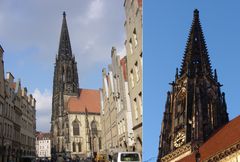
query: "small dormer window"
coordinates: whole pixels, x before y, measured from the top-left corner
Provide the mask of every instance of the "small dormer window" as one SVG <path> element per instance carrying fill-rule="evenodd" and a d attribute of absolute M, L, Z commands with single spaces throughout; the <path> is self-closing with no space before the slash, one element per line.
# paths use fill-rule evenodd
<path fill-rule="evenodd" d="M 195 41 L 196 43 L 198 39 L 197 38 L 196 36 L 194 40 L 195 40 Z"/>

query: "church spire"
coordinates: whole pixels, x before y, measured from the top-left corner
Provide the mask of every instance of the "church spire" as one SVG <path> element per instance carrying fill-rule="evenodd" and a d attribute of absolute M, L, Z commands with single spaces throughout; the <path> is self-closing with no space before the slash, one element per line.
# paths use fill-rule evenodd
<path fill-rule="evenodd" d="M 199 16 L 199 12 L 196 8 L 194 11 L 194 16 L 193 20 L 188 39 L 182 63 L 180 74 L 180 76 L 184 75 L 186 72 L 190 76 L 196 74 L 201 74 L 210 75 L 212 78 L 212 70 L 210 61 L 205 41 L 200 21 Z"/>
<path fill-rule="evenodd" d="M 64 10 L 63 15 L 62 25 L 61 32 L 59 46 L 58 55 L 61 56 L 72 56 L 72 52 L 71 47 L 70 39 L 68 31 L 67 23 L 66 18 L 66 14 Z"/>
<path fill-rule="evenodd" d="M 174 161 L 185 153 L 185 148 L 188 147 L 193 151 L 199 146 L 210 138 L 213 133 L 229 121 L 228 116 L 224 92 L 221 96 L 221 85 L 218 80 L 217 72 L 212 73 L 212 69 L 199 19 L 199 14 L 198 10 L 194 10 L 194 16 L 183 60 L 180 75 L 176 69 L 175 80 L 172 84 L 172 90 L 167 95 L 167 100 L 164 113 L 161 131 L 161 135 L 159 147 L 158 161 Z"/>

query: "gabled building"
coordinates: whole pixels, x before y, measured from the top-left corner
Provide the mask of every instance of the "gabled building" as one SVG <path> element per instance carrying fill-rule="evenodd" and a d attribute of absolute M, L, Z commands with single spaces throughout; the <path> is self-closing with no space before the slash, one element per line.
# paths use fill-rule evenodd
<path fill-rule="evenodd" d="M 34 97 L 30 94 L 28 94 L 26 87 L 22 87 L 20 80 L 16 81 L 14 80 L 14 76 L 8 71 L 5 78 L 4 73 L 4 68 L 3 53 L 4 51 L 0 45 L 0 131 L 0 162 L 14 161 L 18 162 L 21 156 L 35 156 L 35 142 L 36 120 L 36 101 Z"/>
<path fill-rule="evenodd" d="M 194 10 L 194 16 L 183 59 L 180 71 L 176 70 L 175 79 L 171 84 L 173 89 L 167 93 L 167 99 L 165 107 L 165 111 L 163 117 L 160 139 L 158 161 L 166 162 L 169 161 L 177 161 L 193 153 L 198 151 L 199 147 L 203 145 L 213 134 L 227 123 L 229 122 L 225 98 L 225 94 L 221 92 L 220 86 L 223 86 L 219 83 L 216 70 L 213 71 L 211 65 L 204 37 L 199 18 L 199 10 Z"/>
<path fill-rule="evenodd" d="M 124 26 L 126 31 L 126 39 L 125 44 L 127 55 L 127 70 L 128 78 L 129 82 L 128 83 L 132 113 L 133 126 L 134 138 L 135 143 L 133 149 L 135 151 L 142 152 L 142 115 L 143 111 L 142 100 L 142 66 L 143 68 L 142 61 L 142 0 L 125 0 L 124 3 L 125 12 L 126 18 Z"/>
<path fill-rule="evenodd" d="M 51 137 L 50 133 L 37 132 L 36 135 L 36 157 L 40 159 L 50 159 L 51 157 L 51 142 L 50 137 Z"/>
<path fill-rule="evenodd" d="M 118 57 L 115 47 L 113 47 L 111 53 L 112 63 L 108 67 L 108 71 L 104 68 L 102 71 L 103 83 L 102 94 L 101 123 L 102 127 L 103 149 L 106 153 L 111 154 L 120 151 L 132 151 L 134 144 L 134 137 L 132 127 L 133 127 L 132 122 L 132 117 L 130 99 L 128 88 L 127 65 L 127 58 L 125 55 L 121 60 L 119 55 Z"/>

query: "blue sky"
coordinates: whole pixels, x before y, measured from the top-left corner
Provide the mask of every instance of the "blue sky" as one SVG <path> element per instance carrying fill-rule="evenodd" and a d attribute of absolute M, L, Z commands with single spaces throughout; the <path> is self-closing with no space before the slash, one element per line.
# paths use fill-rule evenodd
<path fill-rule="evenodd" d="M 193 16 L 193 11 L 196 7 L 200 12 L 200 19 L 205 37 L 213 69 L 217 69 L 219 80 L 223 85 L 221 90 L 226 93 L 226 98 L 229 116 L 232 119 L 240 114 L 240 102 L 239 98 L 240 86 L 239 87 L 240 79 L 240 70 L 239 66 L 240 54 L 239 45 L 240 47 L 240 2 L 236 1 L 219 1 L 215 0 L 207 1 L 189 1 L 185 0 L 179 1 L 175 1 L 171 0 L 167 1 L 151 0 L 152 1 L 145 0 L 144 3 L 143 36 L 144 44 L 143 48 L 144 54 L 144 76 L 143 80 L 144 102 L 144 115 L 143 128 L 144 126 L 143 141 L 144 148 L 143 152 L 144 160 L 155 161 L 158 151 L 159 137 L 164 107 L 166 99 L 166 94 L 171 88 L 169 84 L 174 79 L 175 73 L 175 69 L 180 67 Z"/>
<path fill-rule="evenodd" d="M 102 68 L 106 67 L 111 61 L 111 50 L 112 46 L 116 47 L 119 55 L 124 55 L 125 47 L 124 49 L 125 33 L 124 25 L 125 17 L 125 13 L 123 5 L 123 0 L 112 1 L 104 0 L 73 0 L 69 1 L 61 0 L 48 0 L 32 1 L 26 0 L 22 1 L 14 0 L 0 0 L 0 43 L 5 51 L 4 56 L 5 72 L 12 72 L 16 80 L 20 78 L 22 82 L 22 86 L 28 87 L 28 92 L 33 94 L 37 101 L 37 130 L 44 131 L 49 131 L 50 126 L 52 86 L 53 74 L 55 59 L 58 49 L 62 20 L 62 12 L 66 11 L 68 27 L 72 48 L 73 54 L 75 54 L 78 67 L 79 79 L 79 84 L 81 88 L 98 89 L 102 87 Z"/>

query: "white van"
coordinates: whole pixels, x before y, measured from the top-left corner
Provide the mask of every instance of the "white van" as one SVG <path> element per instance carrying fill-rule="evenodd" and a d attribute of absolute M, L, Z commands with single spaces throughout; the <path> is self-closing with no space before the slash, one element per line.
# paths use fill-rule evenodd
<path fill-rule="evenodd" d="M 116 153 L 113 155 L 112 162 L 141 162 L 141 155 L 137 152 L 119 152 L 117 153 Z"/>

